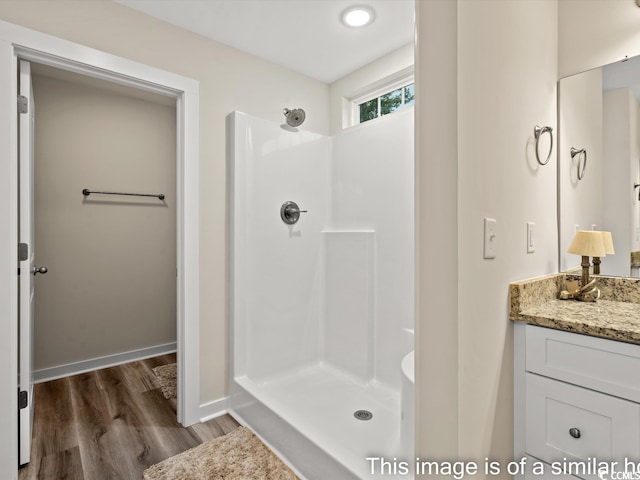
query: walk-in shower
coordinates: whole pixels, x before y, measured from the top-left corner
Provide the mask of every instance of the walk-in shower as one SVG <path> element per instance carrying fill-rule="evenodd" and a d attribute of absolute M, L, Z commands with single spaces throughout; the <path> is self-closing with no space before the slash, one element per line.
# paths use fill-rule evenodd
<path fill-rule="evenodd" d="M 235 112 L 229 117 L 232 182 L 231 236 L 231 335 L 230 411 L 280 453 L 308 480 L 370 478 L 368 456 L 412 458 L 413 451 L 400 437 L 412 438 L 412 434 L 401 435 L 401 361 L 413 348 L 413 271 L 414 267 L 413 188 L 413 112 L 409 109 L 329 137 L 301 130 L 287 131 L 276 123 Z"/>

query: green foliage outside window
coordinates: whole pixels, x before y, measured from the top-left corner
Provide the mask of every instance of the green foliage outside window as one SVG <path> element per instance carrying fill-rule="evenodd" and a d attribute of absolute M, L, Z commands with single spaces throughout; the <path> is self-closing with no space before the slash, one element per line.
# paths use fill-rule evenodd
<path fill-rule="evenodd" d="M 360 109 L 360 123 L 376 118 L 378 115 L 378 99 L 376 98 L 366 102 L 359 105 Z"/>
<path fill-rule="evenodd" d="M 414 105 L 415 101 L 414 84 L 410 84 L 385 94 L 381 96 L 359 104 L 360 119 L 360 123 L 394 112 L 406 106 Z"/>
<path fill-rule="evenodd" d="M 411 84 L 404 87 L 405 96 L 405 100 L 404 105 L 407 106 L 413 106 L 415 102 L 415 84 Z"/>

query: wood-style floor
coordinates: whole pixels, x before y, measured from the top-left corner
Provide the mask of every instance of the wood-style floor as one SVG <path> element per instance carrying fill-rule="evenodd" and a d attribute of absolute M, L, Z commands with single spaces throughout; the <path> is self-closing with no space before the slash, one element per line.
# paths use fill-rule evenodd
<path fill-rule="evenodd" d="M 149 466 L 235 429 L 240 425 L 228 415 L 186 428 L 177 423 L 175 401 L 164 399 L 152 369 L 157 366 L 175 362 L 175 354 L 158 357 L 35 385 L 35 406 L 31 462 L 19 470 L 19 480 L 51 480 L 56 479 L 79 480 L 142 480 L 142 472 Z"/>

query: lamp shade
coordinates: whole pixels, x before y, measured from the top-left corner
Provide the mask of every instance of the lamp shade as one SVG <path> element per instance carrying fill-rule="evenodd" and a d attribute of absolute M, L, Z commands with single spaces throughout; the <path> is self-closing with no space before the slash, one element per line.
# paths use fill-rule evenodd
<path fill-rule="evenodd" d="M 616 254 L 615 253 L 612 236 L 611 232 L 607 231 L 602 231 L 601 233 L 602 235 L 606 253 L 608 255 Z"/>
<path fill-rule="evenodd" d="M 568 253 L 584 256 L 595 257 L 606 257 L 606 251 L 602 233 L 599 231 L 577 231 L 568 249 Z"/>

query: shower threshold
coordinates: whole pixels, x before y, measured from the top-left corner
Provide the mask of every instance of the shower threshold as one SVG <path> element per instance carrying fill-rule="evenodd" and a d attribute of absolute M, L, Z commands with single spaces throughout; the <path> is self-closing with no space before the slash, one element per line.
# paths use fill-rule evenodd
<path fill-rule="evenodd" d="M 358 479 L 373 478 L 380 475 L 371 475 L 369 457 L 400 458 L 400 397 L 398 392 L 374 382 L 364 383 L 327 364 L 316 364 L 258 382 L 246 376 L 235 378 L 235 383 L 256 401 L 238 399 L 243 395 L 231 400 L 231 411 L 243 420 L 298 469 L 309 480 L 326 479 L 328 466 L 319 461 L 314 472 L 309 452 L 298 455 L 306 443 L 319 449 L 344 469 L 341 475 L 338 471 L 331 472 L 334 479 Z M 260 406 L 272 412 L 273 422 L 269 427 L 261 430 L 260 425 L 269 414 L 264 412 L 258 413 Z M 363 421 L 353 414 L 364 409 L 372 414 L 370 419 Z M 283 438 L 273 437 L 284 432 Z M 292 432 L 287 439 L 287 427 Z M 283 424 L 279 425 L 276 419 L 281 419 Z"/>

